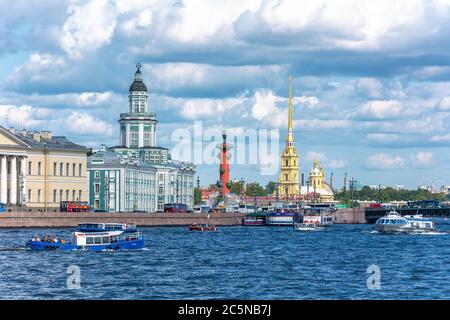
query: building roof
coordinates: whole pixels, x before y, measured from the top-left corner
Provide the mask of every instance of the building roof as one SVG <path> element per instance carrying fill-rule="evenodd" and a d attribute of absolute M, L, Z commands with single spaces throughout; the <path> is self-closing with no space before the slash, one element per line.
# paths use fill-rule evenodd
<path fill-rule="evenodd" d="M 31 131 L 23 130 L 17 131 L 13 128 L 9 129 L 10 130 L 1 127 L 3 133 L 7 133 L 8 134 L 19 142 L 30 148 L 37 148 L 42 149 L 46 148 L 51 149 L 66 150 L 83 151 L 87 152 L 89 149 L 83 146 L 76 144 L 69 140 L 64 136 L 53 136 L 50 131 Z"/>
<path fill-rule="evenodd" d="M 142 74 L 140 70 L 141 66 L 141 64 L 139 63 L 136 65 L 137 69 L 135 73 L 135 77 L 134 80 L 129 89 L 129 92 L 147 92 L 147 88 L 145 84 L 142 79 Z"/>

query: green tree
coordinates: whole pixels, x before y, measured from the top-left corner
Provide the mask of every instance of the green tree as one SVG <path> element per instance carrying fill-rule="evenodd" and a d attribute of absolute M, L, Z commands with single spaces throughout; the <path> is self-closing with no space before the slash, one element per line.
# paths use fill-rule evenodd
<path fill-rule="evenodd" d="M 242 182 L 238 181 L 236 182 L 230 182 L 230 185 L 229 190 L 234 193 L 240 196 L 243 194 L 244 186 L 244 184 Z"/>
<path fill-rule="evenodd" d="M 194 189 L 194 204 L 197 205 L 201 204 L 202 202 L 201 189 L 196 187 Z"/>
<path fill-rule="evenodd" d="M 268 183 L 265 188 L 266 190 L 267 195 L 271 195 L 275 193 L 277 188 L 277 186 L 276 182 L 271 181 L 269 182 Z"/>
<path fill-rule="evenodd" d="M 248 196 L 266 196 L 267 194 L 266 189 L 256 182 L 252 182 L 254 183 L 248 183 L 246 186 L 245 195 Z"/>

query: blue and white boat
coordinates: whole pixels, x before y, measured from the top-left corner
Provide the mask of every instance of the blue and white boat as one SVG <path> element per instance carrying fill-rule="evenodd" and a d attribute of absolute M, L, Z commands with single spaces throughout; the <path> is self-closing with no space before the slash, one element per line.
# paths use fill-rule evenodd
<path fill-rule="evenodd" d="M 86 223 L 79 225 L 78 229 L 72 233 L 70 242 L 65 242 L 63 238 L 51 237 L 44 237 L 42 240 L 38 237 L 34 237 L 26 243 L 27 247 L 33 250 L 84 250 L 93 251 L 116 250 L 128 250 L 144 248 L 144 238 L 141 232 L 138 232 L 135 225 L 129 224 L 105 223 Z"/>

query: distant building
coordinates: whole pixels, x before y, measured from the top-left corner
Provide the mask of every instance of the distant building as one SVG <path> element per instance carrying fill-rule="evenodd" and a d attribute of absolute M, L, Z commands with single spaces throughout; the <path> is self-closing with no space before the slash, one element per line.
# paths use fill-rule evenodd
<path fill-rule="evenodd" d="M 194 184 L 195 166 L 191 163 L 181 162 L 172 160 L 168 149 L 156 145 L 156 128 L 157 122 L 156 114 L 148 112 L 148 93 L 147 88 L 142 78 L 141 65 L 137 64 L 134 80 L 129 89 L 129 97 L 128 112 L 119 114 L 120 134 L 119 145 L 109 148 L 102 146 L 99 151 L 90 157 L 88 162 L 89 178 L 90 202 L 93 207 L 100 210 L 115 211 L 163 211 L 165 203 L 183 203 L 192 208 L 194 204 Z"/>
<path fill-rule="evenodd" d="M 11 206 L 23 206 L 29 209 L 48 211 L 59 210 L 60 201 L 88 201 L 88 182 L 86 173 L 88 148 L 74 143 L 63 136 L 53 136 L 50 131 L 31 131 L 23 130 L 17 131 L 13 128 L 7 129 L 0 127 L 0 202 L 9 204 Z"/>
<path fill-rule="evenodd" d="M 309 174 L 309 183 L 305 186 L 301 186 L 300 192 L 303 197 L 307 199 L 316 199 L 322 201 L 334 201 L 334 193 L 332 187 L 326 181 L 324 172 L 323 167 L 318 165 L 318 161 L 314 160 L 312 169 Z"/>

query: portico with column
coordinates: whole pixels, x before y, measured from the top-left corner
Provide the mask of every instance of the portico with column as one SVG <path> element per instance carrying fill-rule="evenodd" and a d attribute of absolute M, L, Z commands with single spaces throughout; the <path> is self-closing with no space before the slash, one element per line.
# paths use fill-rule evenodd
<path fill-rule="evenodd" d="M 4 154 L 0 154 L 0 203 L 11 205 L 19 205 L 24 204 L 25 198 L 24 193 L 26 189 L 26 170 L 25 172 L 26 155 L 22 154 Z"/>

